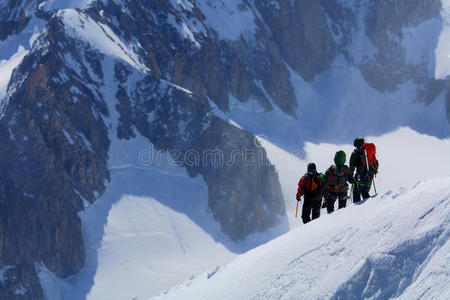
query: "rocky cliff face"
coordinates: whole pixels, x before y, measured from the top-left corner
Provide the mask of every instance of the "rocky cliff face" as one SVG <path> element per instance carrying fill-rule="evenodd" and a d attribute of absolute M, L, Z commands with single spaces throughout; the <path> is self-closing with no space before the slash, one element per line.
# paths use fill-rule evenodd
<path fill-rule="evenodd" d="M 413 28 L 426 21 L 439 18 L 440 17 L 441 1 L 435 0 L 427 1 L 389 1 L 381 3 L 371 3 L 367 9 L 365 20 L 365 33 L 377 50 L 377 53 L 373 55 L 371 59 L 364 60 L 360 65 L 363 75 L 369 84 L 375 88 L 382 91 L 395 91 L 399 85 L 411 79 L 418 83 L 423 82 L 429 83 L 434 77 L 433 71 L 430 67 L 433 63 L 432 57 L 422 57 L 421 59 L 413 61 L 405 50 L 404 37 L 408 35 L 408 28 Z M 435 41 L 436 43 L 440 32 L 435 32 Z M 430 55 L 434 55 L 431 53 L 423 53 Z"/>
<path fill-rule="evenodd" d="M 37 281 L 35 265 L 44 265 L 59 276 L 66 277 L 78 271 L 84 265 L 84 247 L 77 212 L 83 209 L 82 200 L 92 202 L 102 192 L 109 176 L 106 164 L 109 142 L 105 126 L 92 112 L 106 113 L 106 109 L 96 102 L 90 89 L 82 85 L 74 78 L 71 83 L 60 81 L 56 75 L 68 70 L 59 57 L 60 49 L 51 47 L 62 32 L 57 32 L 56 20 L 48 25 L 49 35 L 38 40 L 34 51 L 26 57 L 14 74 L 11 88 L 15 89 L 0 124 L 2 157 L 0 161 L 1 177 L 1 262 L 3 266 L 14 266 L 6 270 L 4 277 L 6 283 L 3 290 L 10 300 L 19 291 L 23 291 L 27 298 L 34 299 L 42 297 Z M 78 102 L 73 99 L 70 89 L 77 86 L 87 94 L 78 96 Z M 17 274 L 23 279 L 18 281 Z"/>
<path fill-rule="evenodd" d="M 239 240 L 254 232 L 264 231 L 280 222 L 285 213 L 283 198 L 276 170 L 267 160 L 265 150 L 256 142 L 253 134 L 228 123 L 219 117 L 213 106 L 224 112 L 229 110 L 231 98 L 243 103 L 255 99 L 265 111 L 280 110 L 295 119 L 298 106 L 290 79 L 292 69 L 309 83 L 330 67 L 336 57 L 343 57 L 347 64 L 358 68 L 369 85 L 382 92 L 393 92 L 402 84 L 411 80 L 417 84 L 418 100 L 430 103 L 443 92 L 448 93 L 448 81 L 433 79 L 432 59 L 427 52 L 418 59 L 411 59 L 403 44 L 410 28 L 431 20 L 439 20 L 440 1 L 341 1 L 337 0 L 225 1 L 156 1 L 132 0 L 128 1 L 94 1 L 84 10 L 45 11 L 39 4 L 47 1 L 2 1 L 0 40 L 19 33 L 37 10 L 39 16 L 47 18 L 47 27 L 11 78 L 0 124 L 0 266 L 4 277 L 0 276 L 0 298 L 42 299 L 42 291 L 38 283 L 36 268 L 45 267 L 61 278 L 79 272 L 84 262 L 84 248 L 77 213 L 103 193 L 109 180 L 108 153 L 112 137 L 132 140 L 138 133 L 147 138 L 159 151 L 177 150 L 175 160 L 193 176 L 202 176 L 208 186 L 208 203 L 214 217 L 233 240 Z M 185 160 L 188 153 L 196 153 L 194 160 Z M 447 112 L 450 118 L 450 96 L 447 96 Z M 369 41 L 360 47 L 361 39 Z"/>
<path fill-rule="evenodd" d="M 249 32 L 244 36 L 239 36 L 234 40 L 223 40 L 216 30 L 209 28 L 201 9 L 187 0 L 185 5 L 172 5 L 168 2 L 152 1 L 130 1 L 125 5 L 126 9 L 112 1 L 105 2 L 97 2 L 87 11 L 94 20 L 104 22 L 118 35 L 126 40 L 133 39 L 141 45 L 137 51 L 156 78 L 160 77 L 173 82 L 191 91 L 200 97 L 209 97 L 221 110 L 228 110 L 230 94 L 245 103 L 253 95 L 267 111 L 275 105 L 293 116 L 296 103 L 292 87 L 289 82 L 289 73 L 284 63 L 282 54 L 272 37 L 260 21 L 254 32 Z M 247 14 L 251 17 L 251 7 L 241 2 L 240 6 L 232 6 L 233 14 Z M 214 12 L 220 12 L 226 2 L 219 1 L 214 9 L 204 4 Z M 249 22 L 259 22 L 250 18 Z M 99 11 L 104 12 L 100 16 Z"/>
<path fill-rule="evenodd" d="M 137 33 L 125 31 L 111 25 L 121 37 L 131 33 L 142 45 L 161 46 L 158 50 L 142 48 L 138 50 L 143 62 L 113 58 L 79 37 L 76 26 L 82 24 L 88 29 L 108 28 L 108 20 L 129 18 L 123 22 L 131 23 L 130 15 L 122 16 L 112 13 L 123 10 L 113 3 L 106 7 L 100 3 L 87 11 L 62 11 L 48 21 L 46 31 L 34 45 L 30 53 L 14 72 L 9 88 L 8 104 L 1 120 L 2 157 L 0 161 L 2 214 L 1 223 L 1 265 L 5 267 L 1 289 L 5 298 L 22 297 L 35 300 L 42 297 L 35 268 L 45 267 L 59 277 L 66 277 L 79 271 L 84 263 L 84 248 L 81 235 L 80 221 L 76 213 L 103 193 L 109 178 L 107 166 L 110 133 L 121 139 L 134 138 L 135 130 L 150 140 L 158 150 L 178 150 L 180 154 L 179 164 L 186 167 L 192 176 L 202 175 L 209 187 L 209 205 L 214 217 L 222 226 L 222 230 L 234 240 L 245 238 L 249 233 L 263 231 L 279 223 L 284 213 L 284 206 L 278 177 L 273 166 L 265 159 L 265 152 L 251 133 L 238 128 L 214 115 L 208 101 L 205 83 L 207 79 L 219 75 L 207 70 L 189 86 L 194 92 L 178 87 L 190 78 L 176 74 L 183 74 L 185 65 L 181 62 L 188 59 L 189 51 L 172 50 L 164 56 L 168 44 L 187 42 L 159 33 L 149 37 L 144 29 Z M 260 154 L 261 163 L 240 157 L 232 161 L 234 152 L 245 150 Z M 223 161 L 218 163 L 204 159 L 209 151 L 221 151 Z M 183 159 L 186 152 L 195 150 L 201 159 L 190 164 Z M 109 128 L 105 120 L 117 117 L 117 128 Z M 116 100 L 108 99 L 112 92 Z M 172 76 L 180 80 L 174 84 Z M 211 84 L 220 84 L 212 79 Z M 116 35 L 110 32 L 108 38 Z M 222 105 L 218 97 L 217 104 Z"/>
<path fill-rule="evenodd" d="M 10 0 L 5 0 L 0 2 L 0 41 L 4 40 L 10 35 L 14 34 L 18 34 L 25 28 L 32 16 L 37 1 L 33 0 L 18 1 Z"/>
<path fill-rule="evenodd" d="M 324 8 L 328 8 L 328 3 L 321 3 L 321 1 L 312 1 L 301 0 L 299 1 L 254 1 L 255 8 L 261 15 L 261 21 L 267 25 L 266 29 L 275 42 L 284 60 L 292 68 L 306 80 L 311 81 L 319 74 L 328 68 L 338 53 L 338 44 L 334 39 L 329 26 L 327 13 Z"/>

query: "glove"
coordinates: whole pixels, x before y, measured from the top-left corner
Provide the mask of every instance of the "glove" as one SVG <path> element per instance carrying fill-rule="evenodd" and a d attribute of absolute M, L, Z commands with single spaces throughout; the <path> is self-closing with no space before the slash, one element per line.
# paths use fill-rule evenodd
<path fill-rule="evenodd" d="M 301 200 L 301 196 L 296 195 L 298 196 L 296 196 L 297 201 L 300 201 Z"/>

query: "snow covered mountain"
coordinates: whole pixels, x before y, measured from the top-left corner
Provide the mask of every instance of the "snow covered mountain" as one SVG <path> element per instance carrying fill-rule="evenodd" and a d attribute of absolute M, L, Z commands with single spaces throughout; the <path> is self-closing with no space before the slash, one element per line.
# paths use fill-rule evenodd
<path fill-rule="evenodd" d="M 190 272 L 197 274 L 210 264 L 221 263 L 288 230 L 292 184 L 299 178 L 287 178 L 263 141 L 268 140 L 283 151 L 294 153 L 297 160 L 307 158 L 308 143 L 348 144 L 355 136 L 381 135 L 404 126 L 442 139 L 450 135 L 450 111 L 448 42 L 449 6 L 446 1 L 325 1 L 175 0 L 160 1 L 66 0 L 2 0 L 0 18 L 0 117 L 0 242 L 0 297 L 38 299 L 53 290 L 62 297 L 83 298 L 103 289 L 96 284 L 119 265 L 103 264 L 101 252 L 117 246 L 113 241 L 129 242 L 147 232 L 144 250 L 164 240 L 164 250 L 176 244 L 191 262 L 202 256 L 204 249 L 185 246 L 200 240 L 222 254 L 206 259 L 204 264 L 183 264 L 178 275 L 169 271 L 164 282 L 154 284 L 152 292 L 180 281 Z M 128 214 L 113 213 L 132 209 L 141 201 L 142 209 L 166 225 L 157 230 L 137 223 L 136 229 L 128 228 L 121 219 Z M 143 258 L 151 257 L 154 280 L 167 265 L 155 266 L 160 261 L 175 259 L 180 253 L 156 250 L 135 254 Z"/>
<path fill-rule="evenodd" d="M 301 226 L 274 240 L 242 255 L 226 266 L 216 268 L 167 291 L 152 299 L 394 299 L 448 299 L 450 295 L 449 277 L 450 273 L 449 247 L 450 227 L 450 176 L 422 182 L 410 189 L 398 194 L 388 193 L 369 199 L 360 205 L 353 205 L 330 215 L 325 216 L 305 226 Z"/>

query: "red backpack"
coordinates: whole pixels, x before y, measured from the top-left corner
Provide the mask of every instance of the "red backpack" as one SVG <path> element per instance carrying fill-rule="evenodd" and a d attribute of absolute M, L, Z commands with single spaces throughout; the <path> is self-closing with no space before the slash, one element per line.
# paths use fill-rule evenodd
<path fill-rule="evenodd" d="M 365 165 L 368 163 L 369 166 L 371 166 L 376 162 L 376 158 L 375 156 L 376 152 L 376 148 L 374 144 L 372 143 L 364 143 L 363 146 L 365 154 L 364 165 Z"/>

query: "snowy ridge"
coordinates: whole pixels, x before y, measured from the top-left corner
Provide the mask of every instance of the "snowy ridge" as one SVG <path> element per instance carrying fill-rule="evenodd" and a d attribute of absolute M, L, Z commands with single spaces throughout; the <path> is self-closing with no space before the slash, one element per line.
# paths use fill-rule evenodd
<path fill-rule="evenodd" d="M 73 37 L 83 40 L 89 43 L 91 47 L 98 49 L 101 53 L 124 61 L 137 69 L 144 71 L 149 71 L 148 68 L 139 62 L 139 56 L 118 37 L 114 33 L 109 27 L 103 24 L 95 22 L 94 20 L 84 13 L 72 9 L 68 9 L 59 12 L 58 14 L 63 20 L 66 26 L 66 32 Z"/>
<path fill-rule="evenodd" d="M 0 77 L 0 118 L 8 103 L 8 98 L 7 89 L 13 70 L 21 63 L 23 59 L 29 52 L 34 42 L 44 30 L 45 22 L 34 15 L 36 8 L 43 12 L 57 11 L 58 9 L 79 8 L 84 8 L 93 0 L 47 0 L 42 2 L 36 7 L 37 1 L 24 1 L 15 9 L 10 18 L 18 17 L 20 10 L 23 9 L 26 16 L 31 18 L 30 22 L 20 34 L 11 35 L 5 40 L 0 42 L 0 68 L 1 72 Z M 0 4 L 0 8 L 4 8 L 5 4 Z"/>
<path fill-rule="evenodd" d="M 422 182 L 406 192 L 398 194 L 389 192 L 358 205 L 353 205 L 298 228 L 270 242 L 236 258 L 233 262 L 209 275 L 205 273 L 154 298 L 155 299 L 299 299 L 361 299 L 365 298 L 388 299 L 392 298 L 405 299 L 416 299 L 422 297 L 429 299 L 448 299 L 450 295 L 449 269 L 450 235 L 450 176 Z"/>

